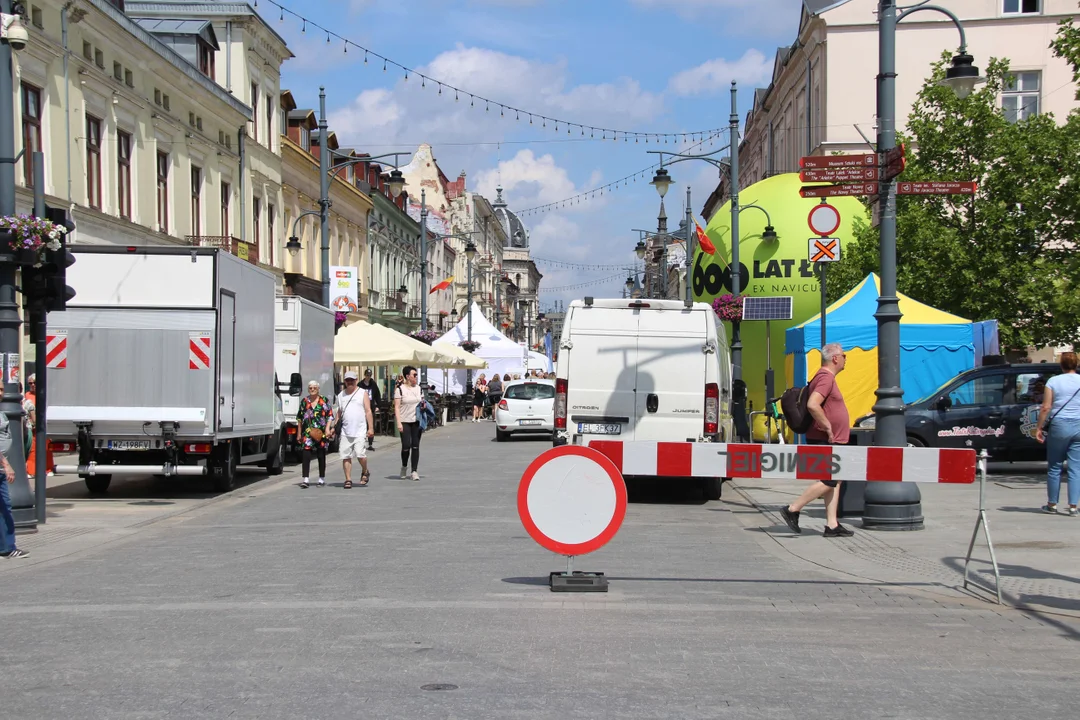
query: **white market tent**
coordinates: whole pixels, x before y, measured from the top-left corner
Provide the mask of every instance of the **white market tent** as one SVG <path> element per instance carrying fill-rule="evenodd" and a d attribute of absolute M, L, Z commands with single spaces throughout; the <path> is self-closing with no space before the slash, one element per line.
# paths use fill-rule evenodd
<path fill-rule="evenodd" d="M 554 371 L 553 364 L 544 353 L 533 351 L 529 351 L 528 364 L 529 371 L 535 370 L 539 370 L 546 373 Z"/>
<path fill-rule="evenodd" d="M 472 339 L 481 345 L 473 354 L 487 362 L 489 368 L 486 374 L 489 378 L 493 373 L 522 375 L 526 372 L 527 354 L 526 348 L 503 335 L 484 316 L 479 306 L 474 302 L 469 310 L 472 320 Z M 444 388 L 447 393 L 461 394 L 464 392 L 467 378 L 465 370 L 431 370 L 428 375 L 429 382 L 437 388 Z M 457 325 L 433 343 L 433 347 L 441 343 L 457 345 L 468 338 L 469 315 L 461 318 Z"/>

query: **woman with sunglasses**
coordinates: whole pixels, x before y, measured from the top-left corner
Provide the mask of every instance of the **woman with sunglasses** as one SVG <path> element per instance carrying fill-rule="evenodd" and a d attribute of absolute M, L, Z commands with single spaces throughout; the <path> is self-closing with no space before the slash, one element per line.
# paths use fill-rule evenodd
<path fill-rule="evenodd" d="M 317 459 L 319 475 L 316 487 L 325 486 L 326 453 L 331 433 L 333 414 L 331 405 L 328 399 L 320 394 L 320 383 L 312 379 L 308 385 L 309 394 L 301 401 L 297 416 L 300 434 L 303 439 L 302 466 L 302 480 L 300 488 L 309 488 L 309 471 L 313 457 Z"/>
<path fill-rule="evenodd" d="M 411 464 L 411 479 L 417 482 L 420 478 L 418 472 L 419 446 L 422 433 L 418 416 L 419 406 L 423 398 L 421 389 L 418 384 L 418 372 L 415 367 L 407 366 L 403 369 L 404 382 L 396 387 L 394 398 L 394 407 L 397 429 L 401 439 L 401 461 L 400 478 L 407 479 Z"/>

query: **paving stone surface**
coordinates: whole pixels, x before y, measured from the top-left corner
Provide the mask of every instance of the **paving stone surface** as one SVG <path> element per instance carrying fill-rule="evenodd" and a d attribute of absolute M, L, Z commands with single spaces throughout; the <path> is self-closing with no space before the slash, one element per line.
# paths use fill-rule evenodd
<path fill-rule="evenodd" d="M 794 551 L 782 544 L 771 509 L 761 512 L 751 490 L 726 488 L 723 501 L 703 503 L 690 493 L 635 486 L 624 527 L 607 547 L 575 562 L 576 569 L 605 571 L 612 582 L 608 594 L 553 594 L 546 586 L 548 572 L 565 568 L 565 560 L 534 545 L 516 517 L 515 493 L 523 468 L 550 445 L 542 441 L 493 442 L 493 425 L 468 423 L 441 429 L 424 437 L 420 482 L 397 479 L 398 460 L 389 446 L 374 453 L 372 486 L 344 491 L 336 468 L 329 488 L 300 490 L 294 473 L 256 483 L 226 497 L 185 508 L 107 543 L 90 543 L 89 534 L 60 538 L 55 543 L 87 541 L 54 558 L 0 569 L 0 658 L 6 674 L 0 689 L 0 716 L 16 718 L 785 718 L 882 717 L 909 718 L 1076 717 L 1074 671 L 1080 656 L 1080 622 L 1068 616 L 996 606 L 957 589 L 916 562 L 905 581 L 857 578 L 835 557 L 873 564 L 875 537 L 856 536 L 847 551 L 804 533 Z"/>

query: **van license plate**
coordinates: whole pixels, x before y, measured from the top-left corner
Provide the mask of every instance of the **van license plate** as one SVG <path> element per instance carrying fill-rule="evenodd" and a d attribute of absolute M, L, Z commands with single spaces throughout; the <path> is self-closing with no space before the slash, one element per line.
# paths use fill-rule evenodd
<path fill-rule="evenodd" d="M 108 446 L 110 450 L 149 450 L 151 445 L 149 440 L 114 440 L 109 442 Z"/>
<path fill-rule="evenodd" d="M 582 434 L 593 434 L 616 435 L 621 434 L 621 424 L 616 424 L 578 423 L 578 432 Z"/>

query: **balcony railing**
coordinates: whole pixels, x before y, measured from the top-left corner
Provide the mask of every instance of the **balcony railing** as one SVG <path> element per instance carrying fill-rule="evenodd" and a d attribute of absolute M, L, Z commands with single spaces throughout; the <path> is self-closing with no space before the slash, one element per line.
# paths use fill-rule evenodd
<path fill-rule="evenodd" d="M 220 248 L 237 257 L 257 265 L 259 261 L 257 245 L 229 236 L 210 236 L 202 235 L 194 236 L 188 235 L 185 239 L 191 246 Z"/>

